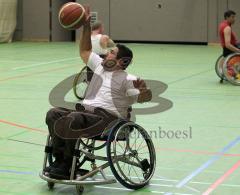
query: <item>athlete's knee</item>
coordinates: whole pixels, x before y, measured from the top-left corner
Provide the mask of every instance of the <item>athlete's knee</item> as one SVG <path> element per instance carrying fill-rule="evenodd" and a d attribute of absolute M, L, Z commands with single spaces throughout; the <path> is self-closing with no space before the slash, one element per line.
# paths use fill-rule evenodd
<path fill-rule="evenodd" d="M 56 108 L 52 108 L 47 112 L 46 117 L 46 124 L 48 125 L 52 123 L 56 120 L 62 116 L 59 114 L 59 110 Z"/>
<path fill-rule="evenodd" d="M 71 118 L 71 124 L 67 124 L 73 129 L 78 130 L 82 128 L 83 128 L 85 121 L 85 116 L 82 114 L 78 112 L 73 112 L 71 113 L 67 116 Z"/>

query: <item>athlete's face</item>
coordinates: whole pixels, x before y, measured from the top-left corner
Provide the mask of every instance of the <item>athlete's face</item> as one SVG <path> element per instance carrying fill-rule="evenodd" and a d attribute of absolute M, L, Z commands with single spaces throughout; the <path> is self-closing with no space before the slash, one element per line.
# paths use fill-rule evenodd
<path fill-rule="evenodd" d="M 235 22 L 235 15 L 231 15 L 231 16 L 227 18 L 227 19 L 230 24 L 234 24 Z"/>
<path fill-rule="evenodd" d="M 111 49 L 107 54 L 105 58 L 102 63 L 102 67 L 103 66 L 105 70 L 110 71 L 112 71 L 116 70 L 121 69 L 121 67 L 119 63 L 120 61 L 121 60 L 117 59 L 118 49 L 116 46 L 115 48 Z"/>

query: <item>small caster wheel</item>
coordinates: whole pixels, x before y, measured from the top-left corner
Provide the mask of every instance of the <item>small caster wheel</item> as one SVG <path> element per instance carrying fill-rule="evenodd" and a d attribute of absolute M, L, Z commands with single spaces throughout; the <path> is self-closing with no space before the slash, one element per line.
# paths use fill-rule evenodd
<path fill-rule="evenodd" d="M 49 182 L 47 183 L 49 190 L 52 190 L 54 187 L 55 183 L 51 182 Z"/>
<path fill-rule="evenodd" d="M 85 188 L 81 185 L 76 185 L 76 190 L 79 195 L 83 193 L 84 189 Z"/>
<path fill-rule="evenodd" d="M 223 83 L 223 79 L 221 79 L 220 81 L 221 85 Z"/>

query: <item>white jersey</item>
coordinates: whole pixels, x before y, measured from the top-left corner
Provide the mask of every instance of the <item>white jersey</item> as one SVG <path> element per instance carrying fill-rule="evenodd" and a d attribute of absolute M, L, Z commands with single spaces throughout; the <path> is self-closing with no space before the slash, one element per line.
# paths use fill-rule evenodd
<path fill-rule="evenodd" d="M 133 86 L 133 80 L 137 79 L 136 77 L 127 73 L 123 70 L 114 71 L 112 72 L 104 70 L 102 64 L 102 59 L 96 54 L 92 52 L 89 58 L 87 65 L 94 73 L 94 74 L 87 90 L 85 99 L 83 101 L 83 105 L 93 107 L 100 107 L 112 113 L 121 118 L 127 118 L 127 114 L 128 114 L 127 110 L 131 105 L 137 101 L 138 95 L 141 92 Z"/>
<path fill-rule="evenodd" d="M 103 55 L 107 54 L 107 49 L 103 49 L 100 44 L 100 40 L 102 36 L 102 34 L 98 34 L 96 35 L 91 35 L 92 51 L 97 54 L 99 55 Z"/>

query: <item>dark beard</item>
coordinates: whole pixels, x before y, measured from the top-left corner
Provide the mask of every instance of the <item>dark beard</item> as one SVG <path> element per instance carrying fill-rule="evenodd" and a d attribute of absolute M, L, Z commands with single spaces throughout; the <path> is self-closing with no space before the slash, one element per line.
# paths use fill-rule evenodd
<path fill-rule="evenodd" d="M 118 63 L 114 60 L 104 60 L 102 63 L 102 65 L 104 69 L 104 70 L 108 71 L 112 71 L 112 70 L 117 64 Z"/>

